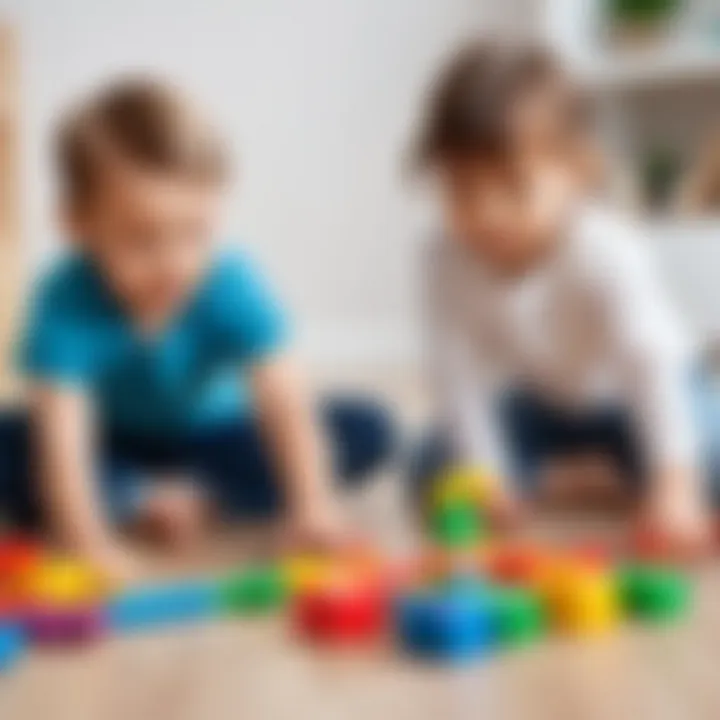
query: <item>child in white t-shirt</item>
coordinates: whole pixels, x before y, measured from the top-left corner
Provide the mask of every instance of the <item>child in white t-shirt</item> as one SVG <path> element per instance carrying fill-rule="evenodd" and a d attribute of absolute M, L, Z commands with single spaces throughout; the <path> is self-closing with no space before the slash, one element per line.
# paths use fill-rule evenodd
<path fill-rule="evenodd" d="M 696 548 L 707 538 L 708 516 L 702 485 L 710 459 L 703 450 L 709 426 L 697 422 L 696 391 L 692 389 L 693 351 L 657 280 L 643 244 L 630 223 L 588 202 L 583 146 L 586 128 L 577 93 L 556 60 L 542 48 L 480 41 L 464 49 L 442 73 L 430 99 L 417 151 L 418 162 L 436 181 L 444 212 L 444 227 L 429 249 L 426 265 L 426 319 L 432 379 L 440 427 L 415 460 L 414 481 L 423 486 L 447 462 L 486 466 L 503 480 L 495 509 L 498 514 L 515 516 L 542 459 L 587 450 L 604 450 L 630 480 L 642 482 L 638 524 L 679 549 Z"/>

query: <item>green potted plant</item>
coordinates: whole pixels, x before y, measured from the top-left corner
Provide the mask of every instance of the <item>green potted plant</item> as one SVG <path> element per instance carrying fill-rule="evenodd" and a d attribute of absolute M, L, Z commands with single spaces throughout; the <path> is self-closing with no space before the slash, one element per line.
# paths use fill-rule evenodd
<path fill-rule="evenodd" d="M 613 38 L 625 44 L 642 44 L 659 40 L 664 38 L 683 8 L 685 0 L 605 0 L 607 15 Z"/>

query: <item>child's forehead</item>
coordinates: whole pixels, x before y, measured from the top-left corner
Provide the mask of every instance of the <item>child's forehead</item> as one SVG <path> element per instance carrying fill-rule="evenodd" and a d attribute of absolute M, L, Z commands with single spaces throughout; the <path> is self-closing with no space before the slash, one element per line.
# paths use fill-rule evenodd
<path fill-rule="evenodd" d="M 215 185 L 175 173 L 153 169 L 139 163 L 119 161 L 107 164 L 96 176 L 92 195 L 97 206 L 108 203 L 128 207 L 148 208 L 187 204 L 191 206 L 206 202 L 219 194 L 219 188 Z"/>
<path fill-rule="evenodd" d="M 445 182 L 452 186 L 479 187 L 515 187 L 523 178 L 522 164 L 511 156 L 491 159 L 474 157 L 470 156 L 448 160 L 444 165 L 442 175 Z"/>

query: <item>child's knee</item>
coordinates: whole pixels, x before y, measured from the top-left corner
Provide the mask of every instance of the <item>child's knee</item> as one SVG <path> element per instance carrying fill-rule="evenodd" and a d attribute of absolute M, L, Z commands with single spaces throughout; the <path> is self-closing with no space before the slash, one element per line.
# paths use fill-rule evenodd
<path fill-rule="evenodd" d="M 326 417 L 334 440 L 339 473 L 348 480 L 365 476 L 392 458 L 399 444 L 399 433 L 395 417 L 387 406 L 375 400 L 369 399 L 332 400 L 326 407 Z"/>

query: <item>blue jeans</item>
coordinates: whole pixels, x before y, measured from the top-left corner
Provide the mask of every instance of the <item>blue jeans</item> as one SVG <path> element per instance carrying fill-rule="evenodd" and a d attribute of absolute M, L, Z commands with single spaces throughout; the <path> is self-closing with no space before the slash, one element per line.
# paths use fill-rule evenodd
<path fill-rule="evenodd" d="M 580 411 L 571 411 L 559 407 L 528 391 L 516 390 L 505 395 L 499 402 L 498 419 L 504 429 L 513 478 L 524 493 L 533 492 L 541 464 L 548 459 L 588 452 L 600 452 L 609 457 L 635 492 L 641 492 L 646 478 L 645 461 L 630 414 L 627 409 L 620 406 L 595 407 Z M 700 443 L 703 470 L 708 483 L 710 499 L 720 505 L 720 398 L 707 377 L 699 375 L 689 384 Z M 430 431 L 413 454 L 410 472 L 410 493 L 416 500 L 443 468 L 455 460 L 448 438 L 438 431 Z"/>
<path fill-rule="evenodd" d="M 136 437 L 121 433 L 107 433 L 99 453 L 101 492 L 109 516 L 119 522 L 131 519 L 141 503 L 150 481 L 165 474 L 181 472 L 190 475 L 228 517 L 266 517 L 278 512 L 282 505 L 282 485 L 276 475 L 275 464 L 266 449 L 258 427 L 252 418 L 240 417 L 184 436 L 158 438 Z M 335 463 L 336 477 L 344 487 L 356 486 L 384 461 L 389 459 L 395 447 L 395 429 L 393 421 L 385 407 L 371 400 L 334 398 L 323 403 L 320 415 Z M 41 516 L 37 494 L 38 484 L 31 460 L 32 454 L 28 419 L 25 412 L 0 415 L 0 516 L 21 527 L 32 529 L 39 525 Z"/>

